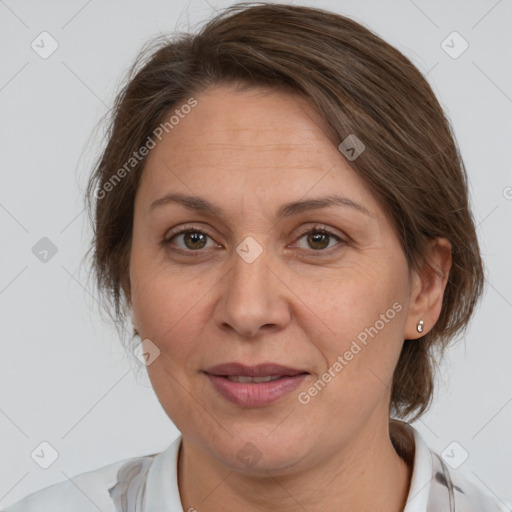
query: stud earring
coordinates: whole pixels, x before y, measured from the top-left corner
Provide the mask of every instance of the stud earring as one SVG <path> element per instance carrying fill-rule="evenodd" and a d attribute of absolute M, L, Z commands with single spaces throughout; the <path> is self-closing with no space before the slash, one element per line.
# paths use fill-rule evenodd
<path fill-rule="evenodd" d="M 417 331 L 421 333 L 422 331 L 423 333 L 423 328 L 424 322 L 423 320 L 420 320 L 417 325 Z"/>

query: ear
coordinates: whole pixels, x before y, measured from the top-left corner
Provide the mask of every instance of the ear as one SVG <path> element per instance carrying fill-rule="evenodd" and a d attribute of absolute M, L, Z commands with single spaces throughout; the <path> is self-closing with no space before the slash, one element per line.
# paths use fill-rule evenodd
<path fill-rule="evenodd" d="M 430 241 L 426 257 L 433 269 L 425 263 L 419 272 L 412 272 L 408 314 L 404 334 L 404 339 L 415 339 L 423 336 L 430 331 L 437 321 L 441 312 L 444 293 L 452 263 L 452 245 L 446 238 L 439 237 Z M 418 333 L 417 326 L 420 320 L 423 320 L 423 331 Z"/>

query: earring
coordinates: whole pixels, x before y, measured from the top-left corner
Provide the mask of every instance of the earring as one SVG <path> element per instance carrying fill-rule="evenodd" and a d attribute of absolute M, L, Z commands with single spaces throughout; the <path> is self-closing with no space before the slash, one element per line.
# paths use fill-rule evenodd
<path fill-rule="evenodd" d="M 417 325 L 417 331 L 421 333 L 422 331 L 423 333 L 423 328 L 424 322 L 423 320 L 420 320 Z"/>

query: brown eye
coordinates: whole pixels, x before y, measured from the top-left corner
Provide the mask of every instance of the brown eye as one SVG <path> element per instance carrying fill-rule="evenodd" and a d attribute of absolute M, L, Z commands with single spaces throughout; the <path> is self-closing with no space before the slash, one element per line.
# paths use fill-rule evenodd
<path fill-rule="evenodd" d="M 305 246 L 299 244 L 299 247 L 310 252 L 318 252 L 320 256 L 322 253 L 329 254 L 334 251 L 339 250 L 340 246 L 344 244 L 344 240 L 339 236 L 333 233 L 325 227 L 321 226 L 315 227 L 303 230 L 302 234 L 298 240 L 306 240 Z"/>
<path fill-rule="evenodd" d="M 214 244 L 207 247 L 208 239 L 212 240 L 209 235 L 198 229 L 190 229 L 190 228 L 173 234 L 162 240 L 161 245 L 173 251 L 181 253 L 192 253 L 196 252 L 199 253 L 203 250 L 216 245 Z"/>
<path fill-rule="evenodd" d="M 307 240 L 311 247 L 316 250 L 321 249 L 325 249 L 329 244 L 330 235 L 324 232 L 312 232 L 307 235 Z"/>
<path fill-rule="evenodd" d="M 195 250 L 204 248 L 206 244 L 207 235 L 201 232 L 193 231 L 188 231 L 182 234 L 184 243 L 187 248 Z"/>

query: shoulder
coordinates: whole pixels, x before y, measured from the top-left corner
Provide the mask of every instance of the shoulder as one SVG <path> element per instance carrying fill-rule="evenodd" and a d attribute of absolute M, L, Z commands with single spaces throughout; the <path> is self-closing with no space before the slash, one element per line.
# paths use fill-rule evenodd
<path fill-rule="evenodd" d="M 512 512 L 512 504 L 496 496 L 484 487 L 478 482 L 470 479 L 469 474 L 452 469 L 443 464 L 444 468 L 444 475 L 439 470 L 435 474 L 436 483 L 441 486 L 453 489 L 455 508 L 457 512 Z M 442 461 L 440 456 L 436 454 L 434 456 L 439 462 L 440 467 Z"/>
<path fill-rule="evenodd" d="M 407 504 L 404 512 L 448 511 L 459 512 L 512 512 L 512 505 L 503 498 L 492 493 L 483 482 L 476 480 L 469 474 L 450 464 L 449 458 L 444 459 L 427 445 L 417 430 L 407 423 L 394 420 L 390 423 L 390 434 L 397 453 L 412 466 L 412 475 Z"/>
<path fill-rule="evenodd" d="M 121 460 L 94 470 L 73 476 L 66 480 L 41 489 L 30 494 L 19 501 L 3 510 L 3 512 L 57 512 L 61 511 L 86 512 L 96 512 L 100 510 L 104 512 L 115 512 L 115 507 L 109 489 L 117 483 L 119 470 L 128 463 L 145 457 L 135 457 Z"/>

